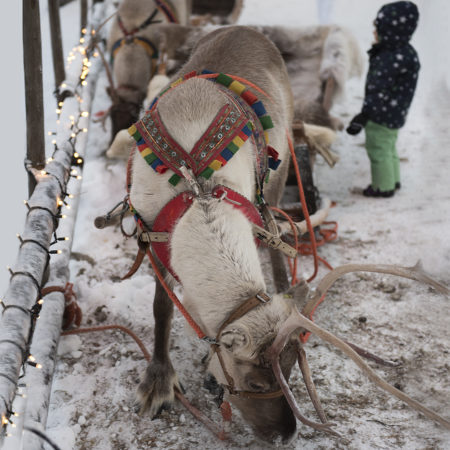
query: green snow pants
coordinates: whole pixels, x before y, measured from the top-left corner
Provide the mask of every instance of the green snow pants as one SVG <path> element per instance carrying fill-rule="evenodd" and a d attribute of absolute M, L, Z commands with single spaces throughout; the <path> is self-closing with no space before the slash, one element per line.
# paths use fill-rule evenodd
<path fill-rule="evenodd" d="M 385 126 L 376 123 L 369 120 L 365 127 L 366 142 L 365 143 L 367 152 L 371 165 L 371 184 L 373 188 L 382 191 L 394 191 L 396 182 L 400 182 L 400 175 L 399 160 L 396 148 L 396 143 L 398 135 L 398 129 L 391 129 Z"/>

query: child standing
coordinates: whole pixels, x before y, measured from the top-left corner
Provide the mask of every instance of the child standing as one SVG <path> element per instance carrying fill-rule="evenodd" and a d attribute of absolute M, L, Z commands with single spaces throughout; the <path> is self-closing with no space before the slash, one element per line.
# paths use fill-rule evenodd
<path fill-rule="evenodd" d="M 383 5 L 374 21 L 375 29 L 375 42 L 369 51 L 369 66 L 365 88 L 365 96 L 361 113 L 357 114 L 351 121 L 346 131 L 353 135 L 358 134 L 364 127 L 366 136 L 366 148 L 371 165 L 371 183 L 362 193 L 368 197 L 392 197 L 400 185 L 399 159 L 396 148 L 398 130 L 404 125 L 407 113 L 415 92 L 420 64 L 416 51 L 409 42 L 418 22 L 419 13 L 416 5 L 409 1 L 399 1 Z"/>

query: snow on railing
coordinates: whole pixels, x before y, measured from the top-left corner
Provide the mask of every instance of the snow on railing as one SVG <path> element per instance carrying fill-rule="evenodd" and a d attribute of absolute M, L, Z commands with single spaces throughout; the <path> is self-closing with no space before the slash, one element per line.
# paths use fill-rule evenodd
<path fill-rule="evenodd" d="M 0 305 L 0 415 L 1 419 L 0 442 L 4 449 L 41 449 L 44 443 L 37 433 L 23 432 L 32 429 L 42 433 L 45 429 L 52 381 L 65 303 L 64 293 L 54 292 L 42 298 L 42 285 L 64 287 L 69 279 L 69 263 L 73 231 L 81 183 L 69 180 L 81 178 L 74 166 L 82 167 L 84 150 L 87 142 L 87 128 L 97 72 L 101 69 L 101 61 L 88 41 L 95 36 L 95 28 L 90 32 L 80 39 L 80 45 L 74 48 L 68 59 L 69 65 L 66 80 L 60 87 L 60 94 L 64 92 L 58 107 L 57 131 L 53 140 L 54 152 L 42 171 L 28 167 L 37 180 L 37 186 L 26 204 L 28 211 L 23 235 L 19 237 L 21 243 L 14 269 L 10 269 L 11 277 L 9 288 Z M 93 11 L 92 24 L 99 24 L 104 17 L 105 5 L 97 3 Z M 71 207 L 66 216 L 61 209 Z M 72 205 L 68 205 L 67 198 L 74 198 Z M 50 249 L 57 244 L 60 248 L 56 250 Z M 90 71 L 89 83 L 85 80 Z"/>

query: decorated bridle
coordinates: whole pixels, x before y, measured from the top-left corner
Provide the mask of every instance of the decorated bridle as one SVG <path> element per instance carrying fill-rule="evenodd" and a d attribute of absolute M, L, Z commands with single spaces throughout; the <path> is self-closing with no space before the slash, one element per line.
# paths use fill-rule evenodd
<path fill-rule="evenodd" d="M 151 59 L 155 59 L 158 58 L 158 52 L 156 46 L 148 39 L 138 35 L 138 33 L 152 24 L 156 24 L 161 22 L 161 20 L 154 20 L 155 16 L 160 12 L 164 15 L 169 23 L 179 24 L 179 22 L 172 6 L 167 0 L 154 0 L 155 4 L 155 8 L 146 20 L 142 22 L 139 26 L 131 30 L 127 30 L 120 16 L 117 14 L 117 19 L 119 27 L 123 33 L 123 37 L 114 42 L 111 49 L 111 64 L 119 51 L 122 47 L 133 43 L 139 45 L 144 49 Z"/>
<path fill-rule="evenodd" d="M 263 194 L 263 186 L 268 180 L 269 170 L 276 170 L 280 163 L 277 152 L 269 146 L 267 130 L 274 126 L 263 104 L 247 86 L 231 76 L 204 71 L 201 75 L 192 71 L 174 82 L 155 99 L 142 119 L 129 128 L 129 132 L 136 141 L 137 149 L 146 162 L 158 173 L 174 172 L 168 180 L 175 187 L 183 177 L 189 184 L 192 189 L 180 193 L 165 205 L 158 214 L 151 228 L 147 225 L 128 199 L 129 205 L 137 223 L 139 244 L 141 257 L 126 276 L 132 276 L 147 252 L 156 274 L 160 272 L 149 251 L 150 245 L 164 267 L 178 280 L 177 275 L 170 265 L 170 238 L 174 226 L 192 204 L 195 198 L 207 197 L 227 201 L 234 207 L 240 209 L 253 224 L 257 231 L 255 236 L 292 256 L 296 254 L 296 250 L 282 242 L 279 238 L 264 229 L 260 211 L 265 205 Z M 227 102 L 219 111 L 207 129 L 189 152 L 185 151 L 172 137 L 164 125 L 157 108 L 159 100 L 169 91 L 194 77 L 205 78 L 214 82 L 219 90 L 225 94 Z M 249 138 L 254 141 L 256 168 L 256 180 L 257 188 L 255 204 L 227 186 L 217 185 L 209 192 L 205 193 L 197 179 L 208 179 L 231 159 Z M 222 332 L 227 326 L 258 306 L 268 303 L 272 300 L 266 293 L 260 292 L 251 297 L 233 311 L 221 325 L 215 337 L 207 336 L 184 308 L 173 292 L 163 283 L 170 297 L 201 339 L 207 341 L 211 346 L 212 351 L 216 353 L 227 383 L 227 388 L 230 394 L 244 398 L 275 398 L 283 395 L 282 391 L 266 392 L 238 391 L 235 387 L 235 382 L 226 368 L 221 351 L 220 340 Z M 130 174 L 133 155 L 130 155 L 128 173 Z"/>

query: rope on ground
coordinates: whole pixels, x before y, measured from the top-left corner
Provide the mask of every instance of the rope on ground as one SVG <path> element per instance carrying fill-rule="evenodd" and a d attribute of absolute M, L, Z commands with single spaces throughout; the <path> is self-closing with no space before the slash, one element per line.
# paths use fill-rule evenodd
<path fill-rule="evenodd" d="M 80 334 L 110 330 L 119 330 L 131 336 L 141 350 L 147 362 L 150 362 L 151 358 L 150 354 L 140 338 L 132 331 L 125 327 L 120 325 L 113 324 L 109 325 L 68 330 L 61 333 L 62 336 Z M 227 426 L 225 423 L 222 429 L 221 428 L 187 400 L 182 393 L 176 390 L 175 395 L 182 405 L 198 420 L 202 423 L 214 434 L 221 440 L 226 440 L 227 438 L 225 427 Z"/>
<path fill-rule="evenodd" d="M 302 207 L 303 214 L 305 218 L 307 226 L 308 231 L 310 236 L 312 249 L 312 253 L 314 258 L 314 271 L 310 278 L 307 279 L 307 283 L 311 281 L 316 277 L 318 270 L 318 259 L 316 242 L 314 232 L 306 205 L 306 201 L 304 193 L 299 169 L 291 136 L 287 133 L 287 138 L 292 159 L 295 171 L 299 192 L 300 199 Z"/>

